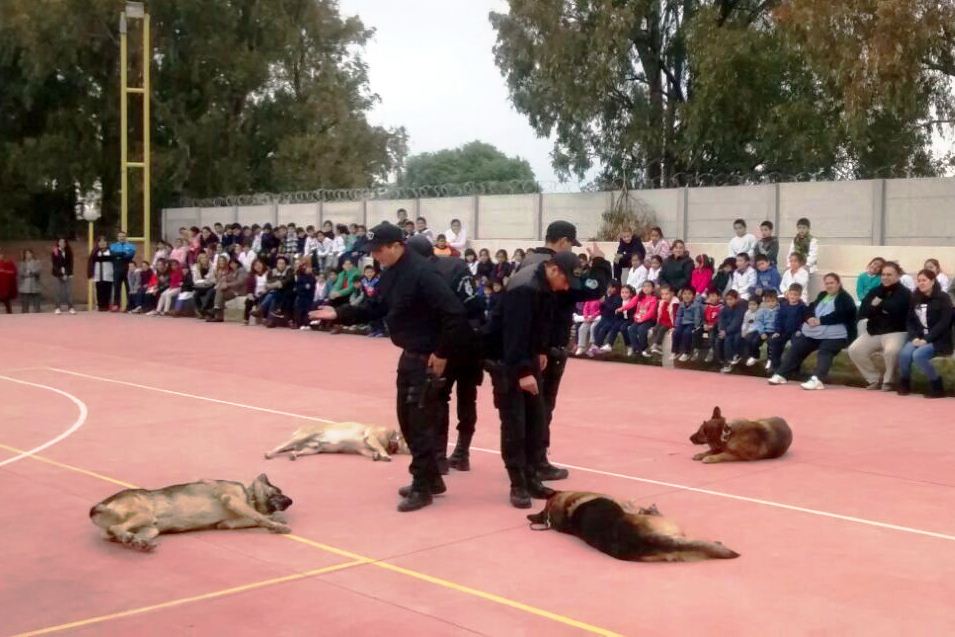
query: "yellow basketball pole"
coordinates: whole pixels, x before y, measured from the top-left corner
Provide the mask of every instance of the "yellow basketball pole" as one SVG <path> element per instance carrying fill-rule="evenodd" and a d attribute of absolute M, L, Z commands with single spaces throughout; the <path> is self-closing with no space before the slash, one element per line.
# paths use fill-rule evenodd
<path fill-rule="evenodd" d="M 151 54 L 150 43 L 150 16 L 146 12 L 142 2 L 127 2 L 125 9 L 120 15 L 121 113 L 121 230 L 128 235 L 128 173 L 130 169 L 141 169 L 143 217 L 143 237 L 126 237 L 131 242 L 141 241 L 143 245 L 143 257 L 148 260 L 150 255 L 151 221 L 151 191 L 150 87 Z M 128 82 L 128 64 L 127 33 L 128 19 L 142 19 L 142 71 L 143 83 L 141 87 L 129 87 Z M 130 93 L 139 95 L 142 101 L 142 139 L 143 155 L 141 161 L 129 161 L 128 150 L 128 101 Z"/>
<path fill-rule="evenodd" d="M 94 293 L 94 285 L 93 280 L 91 277 L 88 281 L 87 292 L 87 308 L 90 312 L 94 311 L 93 297 Z M 94 222 L 90 221 L 88 223 L 88 246 L 89 250 L 88 255 L 93 255 L 94 247 Z"/>

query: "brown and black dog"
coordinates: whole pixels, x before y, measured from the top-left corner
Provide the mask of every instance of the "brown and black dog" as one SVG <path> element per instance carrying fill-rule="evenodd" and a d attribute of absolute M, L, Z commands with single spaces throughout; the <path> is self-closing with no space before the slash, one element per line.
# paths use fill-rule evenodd
<path fill-rule="evenodd" d="M 91 521 L 100 528 L 104 539 L 119 542 L 128 547 L 146 551 L 156 548 L 155 538 L 161 533 L 174 533 L 206 529 L 237 529 L 255 527 L 263 527 L 277 533 L 290 533 L 282 512 L 293 503 L 278 487 L 270 483 L 266 474 L 261 474 L 248 487 L 238 482 L 219 480 L 206 480 L 171 486 L 155 490 L 129 489 L 118 492 L 91 508 L 90 515 Z"/>
<path fill-rule="evenodd" d="M 709 444 L 710 450 L 692 456 L 694 460 L 701 460 L 705 463 L 715 463 L 733 461 L 746 461 L 777 458 L 785 454 L 792 442 L 792 431 L 784 419 L 776 417 L 754 420 L 735 420 L 728 422 L 723 418 L 719 407 L 715 407 L 711 419 L 704 422 L 689 440 L 694 444 Z"/>
<path fill-rule="evenodd" d="M 585 492 L 564 491 L 556 493 L 549 499 L 541 512 L 527 516 L 532 523 L 541 524 L 561 532 L 577 536 L 596 549 L 619 560 L 646 562 L 678 562 L 735 558 L 740 555 L 719 543 L 687 539 L 675 522 L 661 515 L 655 506 L 635 511 L 628 505 L 622 505 L 607 495 Z"/>

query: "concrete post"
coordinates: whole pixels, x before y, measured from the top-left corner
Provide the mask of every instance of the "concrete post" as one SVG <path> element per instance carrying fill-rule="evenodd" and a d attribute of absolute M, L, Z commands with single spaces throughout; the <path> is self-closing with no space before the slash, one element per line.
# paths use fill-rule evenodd
<path fill-rule="evenodd" d="M 887 186 L 885 179 L 878 179 L 873 181 L 873 205 L 872 216 L 871 239 L 872 245 L 877 246 L 884 245 L 885 229 L 886 194 Z"/>
<path fill-rule="evenodd" d="M 773 186 L 773 210 L 772 219 L 774 226 L 774 234 L 777 238 L 779 236 L 779 232 L 781 220 L 781 187 L 779 183 L 775 183 Z"/>
<path fill-rule="evenodd" d="M 363 197 L 362 202 L 362 223 L 367 229 L 368 223 L 368 216 L 367 199 Z"/>
<path fill-rule="evenodd" d="M 677 222 L 677 228 L 680 234 L 679 238 L 681 238 L 685 241 L 689 241 L 689 186 L 684 186 L 681 190 L 678 199 Z"/>
<path fill-rule="evenodd" d="M 543 225 L 543 193 L 538 193 L 536 209 L 536 237 L 538 241 L 543 241 L 544 228 Z"/>
<path fill-rule="evenodd" d="M 474 227 L 472 230 L 474 239 L 479 239 L 480 214 L 480 210 L 479 195 L 474 194 L 473 199 L 473 211 Z"/>
<path fill-rule="evenodd" d="M 321 229 L 323 225 L 324 221 L 324 200 L 320 199 L 318 203 L 318 228 Z"/>

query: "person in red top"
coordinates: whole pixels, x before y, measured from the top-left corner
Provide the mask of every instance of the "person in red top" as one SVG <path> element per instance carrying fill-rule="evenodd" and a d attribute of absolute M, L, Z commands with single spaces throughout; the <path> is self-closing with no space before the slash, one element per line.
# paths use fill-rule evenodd
<path fill-rule="evenodd" d="M 722 304 L 720 300 L 720 294 L 718 290 L 712 289 L 706 292 L 706 302 L 704 306 L 704 317 L 703 330 L 700 336 L 700 341 L 696 346 L 697 350 L 707 350 L 707 354 L 705 358 L 705 362 L 710 363 L 714 360 L 715 335 L 718 331 L 717 326 L 720 312 L 722 308 Z"/>
<path fill-rule="evenodd" d="M 662 346 L 666 335 L 674 326 L 678 302 L 675 300 L 673 291 L 667 284 L 661 285 L 660 294 L 661 298 L 658 308 L 657 323 L 652 337 L 653 345 L 650 351 L 651 354 L 663 354 Z"/>
<path fill-rule="evenodd" d="M 11 302 L 16 299 L 18 294 L 17 279 L 17 271 L 16 264 L 3 253 L 2 248 L 0 248 L 0 301 L 5 306 L 7 314 L 12 314 L 12 307 Z"/>

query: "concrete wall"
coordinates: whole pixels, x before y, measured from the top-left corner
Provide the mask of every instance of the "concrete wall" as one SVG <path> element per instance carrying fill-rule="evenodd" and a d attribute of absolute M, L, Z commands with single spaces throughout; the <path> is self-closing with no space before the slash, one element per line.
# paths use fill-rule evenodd
<path fill-rule="evenodd" d="M 955 179 L 923 179 L 889 180 L 885 181 L 885 233 L 883 243 L 890 245 L 955 245 Z"/>
<path fill-rule="evenodd" d="M 540 235 L 541 195 L 536 194 L 528 195 L 496 195 L 480 196 L 478 204 L 478 224 L 475 235 L 483 239 L 537 239 Z"/>

